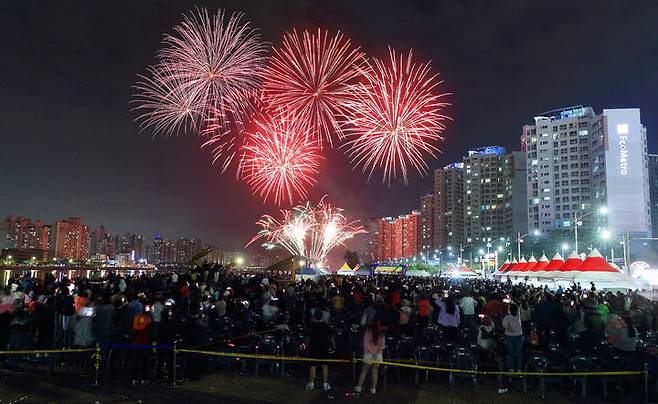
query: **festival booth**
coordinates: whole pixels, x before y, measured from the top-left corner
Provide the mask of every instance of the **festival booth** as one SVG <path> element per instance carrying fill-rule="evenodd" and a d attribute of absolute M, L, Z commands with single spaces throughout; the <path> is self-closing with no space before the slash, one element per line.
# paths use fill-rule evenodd
<path fill-rule="evenodd" d="M 406 270 L 405 275 L 405 276 L 418 277 L 430 277 L 431 275 L 430 273 L 424 270 L 419 270 L 415 268 L 410 269 Z"/>
<path fill-rule="evenodd" d="M 344 263 L 337 271 L 336 274 L 338 275 L 347 276 L 351 276 L 356 275 L 360 267 L 358 264 L 355 268 L 350 268 L 348 264 Z"/>
<path fill-rule="evenodd" d="M 480 276 L 462 263 L 461 265 L 454 265 L 449 266 L 448 271 L 444 274 L 453 278 L 475 278 Z"/>
<path fill-rule="evenodd" d="M 507 276 L 520 277 L 527 277 L 530 270 L 535 267 L 538 262 L 532 254 L 530 259 L 526 263 L 523 257 L 520 263 L 512 269 L 506 273 Z"/>
<path fill-rule="evenodd" d="M 514 257 L 511 262 L 508 260 L 496 271 L 491 274 L 491 276 L 493 276 L 497 277 L 502 276 L 506 273 L 510 271 L 512 268 L 518 264 L 518 261 Z"/>
<path fill-rule="evenodd" d="M 568 278 L 574 282 L 579 282 L 582 284 L 593 282 L 597 288 L 604 289 L 635 289 L 641 287 L 634 279 L 615 268 L 609 264 L 595 247 L 582 263 L 574 269 L 568 274 Z"/>
<path fill-rule="evenodd" d="M 404 276 L 406 268 L 404 265 L 393 266 L 377 265 L 372 267 L 372 274 L 377 275 L 391 275 Z"/>

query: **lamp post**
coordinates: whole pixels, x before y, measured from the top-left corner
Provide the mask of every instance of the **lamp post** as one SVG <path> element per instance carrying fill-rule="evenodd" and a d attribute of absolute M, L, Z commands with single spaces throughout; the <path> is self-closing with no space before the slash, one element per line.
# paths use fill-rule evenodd
<path fill-rule="evenodd" d="M 597 210 L 593 210 L 586 212 L 581 215 L 578 215 L 578 211 L 574 212 L 574 231 L 575 245 L 574 243 L 575 250 L 578 254 L 578 227 L 583 219 L 593 214 L 597 213 L 603 215 L 607 214 L 607 207 L 603 206 Z"/>
<path fill-rule="evenodd" d="M 521 242 L 522 244 L 524 238 L 531 234 L 535 236 L 538 236 L 542 233 L 537 229 L 536 229 L 531 232 L 523 235 L 522 236 L 520 232 L 517 233 L 517 259 L 520 259 L 521 255 Z"/>

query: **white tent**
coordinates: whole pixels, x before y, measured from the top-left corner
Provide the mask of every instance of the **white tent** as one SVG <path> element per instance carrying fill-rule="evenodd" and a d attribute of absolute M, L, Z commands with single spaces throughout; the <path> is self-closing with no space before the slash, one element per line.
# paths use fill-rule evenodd
<path fill-rule="evenodd" d="M 431 274 L 425 270 L 411 269 L 412 270 L 407 270 L 405 274 L 406 276 L 423 277 L 427 277 L 431 276 Z"/>

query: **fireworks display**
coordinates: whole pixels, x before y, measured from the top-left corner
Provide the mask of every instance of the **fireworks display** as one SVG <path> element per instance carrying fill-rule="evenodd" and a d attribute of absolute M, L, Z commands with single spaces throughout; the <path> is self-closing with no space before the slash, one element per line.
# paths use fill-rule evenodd
<path fill-rule="evenodd" d="M 266 56 L 269 46 L 261 42 L 259 35 L 241 13 L 228 14 L 221 10 L 213 14 L 202 7 L 186 16 L 163 40 L 163 47 L 157 54 L 157 62 L 139 77 L 133 102 L 141 130 L 150 130 L 154 136 L 167 136 L 182 133 L 193 133 L 202 138 L 201 147 L 211 149 L 214 164 L 220 165 L 223 173 L 235 162 L 237 177 L 247 182 L 254 194 L 277 205 L 288 203 L 293 205 L 306 198 L 310 188 L 316 184 L 324 142 L 333 147 L 336 142 L 346 149 L 353 165 L 368 173 L 369 180 L 377 168 L 383 169 L 384 183 L 401 174 L 406 184 L 410 167 L 423 174 L 428 170 L 426 158 L 435 157 L 447 117 L 443 113 L 446 94 L 436 92 L 440 83 L 431 71 L 429 63 L 413 63 L 411 51 L 406 56 L 389 49 L 389 59 L 366 59 L 363 52 L 340 32 L 296 30 L 286 33 L 278 47 L 273 47 L 271 58 Z M 303 220 L 334 211 L 323 206 L 304 211 Z M 322 239 L 317 233 L 318 224 L 314 222 L 305 234 L 313 240 Z M 304 244 L 304 251 L 321 256 L 325 247 L 309 247 Z M 330 220 L 324 229 L 331 234 L 334 221 Z M 342 215 L 336 213 L 340 225 Z"/>
<path fill-rule="evenodd" d="M 327 255 L 331 250 L 357 235 L 366 231 L 355 221 L 351 222 L 342 214 L 342 210 L 325 203 L 323 198 L 317 206 L 305 205 L 298 205 L 289 210 L 282 210 L 280 220 L 269 215 L 263 215 L 257 223 L 262 229 L 247 245 L 260 241 L 266 245 L 282 248 L 294 255 L 306 257 L 323 264 Z"/>
<path fill-rule="evenodd" d="M 316 33 L 305 31 L 300 34 L 295 30 L 284 35 L 281 48 L 273 48 L 273 54 L 266 70 L 263 88 L 264 98 L 269 105 L 279 108 L 283 113 L 297 116 L 317 137 L 320 148 L 325 140 L 333 145 L 332 134 L 342 140 L 342 127 L 339 117 L 345 115 L 345 105 L 351 98 L 349 87 L 359 75 L 358 69 L 365 62 L 364 55 L 359 49 L 352 46 L 349 39 L 339 32 L 331 38 L 328 32 L 318 29 Z"/>
<path fill-rule="evenodd" d="M 412 51 L 406 57 L 389 48 L 389 61 L 373 59 L 363 71 L 365 80 L 353 88 L 355 100 L 350 103 L 348 119 L 349 127 L 347 132 L 349 140 L 345 145 L 349 148 L 348 152 L 354 164 L 362 167 L 364 172 L 368 172 L 370 178 L 377 167 L 383 168 L 383 181 L 389 183 L 399 172 L 407 184 L 408 167 L 414 167 L 420 174 L 425 174 L 428 168 L 425 158 L 429 156 L 434 157 L 438 149 L 434 144 L 441 139 L 445 121 L 450 118 L 442 114 L 443 108 L 449 104 L 443 101 L 448 94 L 435 94 L 436 87 L 441 83 L 431 71 L 429 63 L 415 64 L 412 60 Z"/>
<path fill-rule="evenodd" d="M 261 115 L 256 121 L 255 129 L 247 133 L 242 155 L 241 170 L 243 176 L 252 189 L 253 193 L 257 194 L 267 200 L 271 198 L 275 204 L 280 205 L 283 200 L 287 200 L 292 205 L 298 200 L 306 198 L 307 192 L 307 187 L 314 185 L 319 164 L 322 157 L 314 139 L 305 132 L 304 125 L 300 125 L 297 120 L 279 116 L 272 118 L 267 115 Z"/>
<path fill-rule="evenodd" d="M 196 14 L 185 16 L 181 24 L 174 28 L 175 35 L 165 35 L 162 48 L 158 54 L 159 63 L 149 69 L 150 77 L 144 77 L 136 86 L 137 93 L 135 97 L 136 109 L 143 110 L 139 118 L 143 128 L 153 127 L 154 134 L 174 134 L 184 125 L 189 125 L 201 130 L 209 119 L 216 125 L 212 128 L 224 132 L 234 127 L 241 128 L 244 122 L 248 121 L 255 110 L 254 95 L 260 90 L 262 73 L 265 60 L 266 46 L 260 42 L 260 37 L 240 13 L 227 16 L 221 10 L 211 16 L 206 9 L 198 9 Z"/>

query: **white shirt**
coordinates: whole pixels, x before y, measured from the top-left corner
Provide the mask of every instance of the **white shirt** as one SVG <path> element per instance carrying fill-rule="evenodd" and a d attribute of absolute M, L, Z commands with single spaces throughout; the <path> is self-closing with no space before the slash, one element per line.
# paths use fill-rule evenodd
<path fill-rule="evenodd" d="M 504 329 L 505 336 L 522 336 L 522 326 L 521 320 L 519 315 L 515 316 L 509 314 L 504 317 L 502 324 Z"/>
<path fill-rule="evenodd" d="M 462 298 L 459 304 L 460 308 L 461 308 L 464 315 L 474 315 L 475 313 L 475 306 L 476 302 L 475 301 L 472 297 L 468 296 L 467 296 L 463 298 Z"/>

